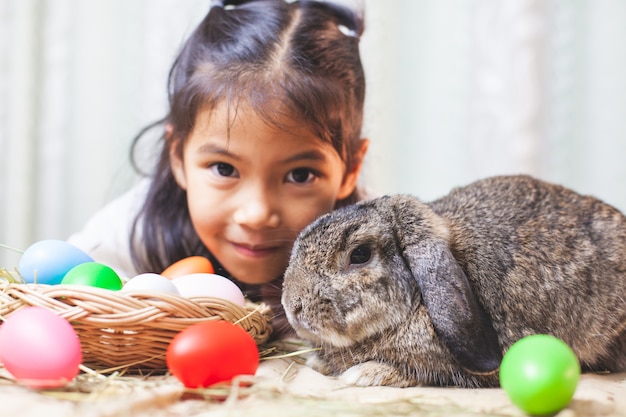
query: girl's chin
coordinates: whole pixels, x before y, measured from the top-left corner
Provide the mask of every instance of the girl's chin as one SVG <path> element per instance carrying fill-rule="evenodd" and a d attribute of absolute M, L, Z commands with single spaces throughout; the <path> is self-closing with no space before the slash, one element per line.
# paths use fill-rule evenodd
<path fill-rule="evenodd" d="M 233 278 L 242 283 L 250 285 L 258 285 L 270 282 L 274 280 L 282 275 L 286 266 L 280 268 L 269 266 L 260 265 L 250 268 L 246 268 L 236 267 L 231 269 L 225 268 L 229 271 Z"/>
<path fill-rule="evenodd" d="M 276 279 L 279 275 L 268 277 L 265 276 L 261 277 L 252 276 L 244 274 L 240 274 L 233 277 L 239 282 L 249 285 L 259 285 L 268 283 Z"/>
<path fill-rule="evenodd" d="M 249 254 L 242 254 L 241 251 L 237 251 L 227 264 L 232 265 L 232 269 L 223 264 L 224 267 L 229 271 L 232 276 L 240 282 L 251 285 L 257 285 L 270 282 L 283 275 L 284 271 L 287 267 L 288 257 L 276 250 L 272 250 L 262 254 L 257 250 L 250 257 Z"/>

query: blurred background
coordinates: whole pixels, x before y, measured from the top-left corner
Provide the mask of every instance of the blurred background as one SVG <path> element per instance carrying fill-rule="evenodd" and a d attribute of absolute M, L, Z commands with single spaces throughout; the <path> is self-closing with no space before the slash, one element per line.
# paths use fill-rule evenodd
<path fill-rule="evenodd" d="M 368 82 L 364 133 L 372 143 L 362 182 L 375 194 L 408 192 L 429 201 L 448 192 L 451 188 L 491 174 L 527 173 L 592 194 L 626 211 L 626 56 L 626 2 L 620 0 L 366 0 L 366 30 L 360 45 Z M 138 180 L 129 162 L 130 142 L 142 127 L 166 115 L 166 75 L 180 45 L 208 10 L 209 0 L 0 0 L 0 243 L 23 250 L 36 240 L 51 238 L 64 239 L 81 228 L 94 212 L 133 185 Z M 0 266 L 15 268 L 20 255 L 0 247 Z"/>

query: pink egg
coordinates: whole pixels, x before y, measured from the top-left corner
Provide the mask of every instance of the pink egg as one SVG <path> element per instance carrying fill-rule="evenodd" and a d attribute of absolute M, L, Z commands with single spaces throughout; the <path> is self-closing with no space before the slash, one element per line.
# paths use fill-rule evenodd
<path fill-rule="evenodd" d="M 174 278 L 172 281 L 177 288 L 181 296 L 188 298 L 201 297 L 212 297 L 225 299 L 241 306 L 245 306 L 245 299 L 241 291 L 236 284 L 227 278 L 219 275 L 206 273 L 196 273 Z"/>
<path fill-rule="evenodd" d="M 79 366 L 82 361 L 82 352 L 79 339 L 74 329 L 67 320 L 49 310 L 39 307 L 26 307 L 11 314 L 0 327 L 0 360 L 17 381 L 33 388 L 51 388 L 63 386 L 72 380 L 79 372 Z"/>

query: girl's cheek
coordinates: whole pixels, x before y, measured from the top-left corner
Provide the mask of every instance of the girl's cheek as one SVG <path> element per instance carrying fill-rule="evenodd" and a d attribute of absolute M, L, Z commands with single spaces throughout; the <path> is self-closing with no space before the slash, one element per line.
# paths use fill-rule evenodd
<path fill-rule="evenodd" d="M 331 196 L 327 196 L 324 198 L 315 199 L 312 201 L 307 201 L 300 204 L 294 210 L 295 215 L 298 219 L 300 228 L 303 228 L 322 215 L 331 211 L 335 205 L 335 201 Z"/>

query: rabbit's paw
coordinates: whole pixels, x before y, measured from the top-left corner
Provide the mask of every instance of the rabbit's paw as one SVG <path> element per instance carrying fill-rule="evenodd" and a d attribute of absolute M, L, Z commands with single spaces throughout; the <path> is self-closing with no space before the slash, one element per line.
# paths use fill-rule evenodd
<path fill-rule="evenodd" d="M 354 366 L 345 371 L 340 377 L 340 380 L 346 384 L 360 386 L 388 386 L 405 387 L 415 385 L 415 381 L 401 374 L 397 368 L 386 364 L 374 361 L 368 361 Z"/>
<path fill-rule="evenodd" d="M 324 375 L 329 375 L 333 374 L 332 369 L 328 363 L 316 354 L 312 354 L 312 355 L 308 357 L 306 361 L 306 365 L 310 367 L 314 370 Z"/>

